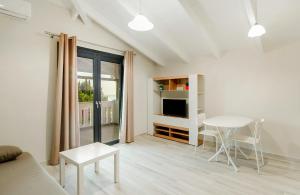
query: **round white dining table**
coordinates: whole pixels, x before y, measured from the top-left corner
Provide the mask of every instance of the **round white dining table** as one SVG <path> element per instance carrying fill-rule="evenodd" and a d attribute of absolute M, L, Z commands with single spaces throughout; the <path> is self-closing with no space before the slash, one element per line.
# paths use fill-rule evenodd
<path fill-rule="evenodd" d="M 218 116 L 210 118 L 205 119 L 202 123 L 206 126 L 210 126 L 215 127 L 218 132 L 220 140 L 222 144 L 220 148 L 208 161 L 211 161 L 224 151 L 229 161 L 233 167 L 235 171 L 238 171 L 237 167 L 232 159 L 228 150 L 228 147 L 230 147 L 230 136 L 233 130 L 238 130 L 243 127 L 245 127 L 252 123 L 254 120 L 251 118 L 239 116 L 235 116 L 226 115 L 222 116 Z M 222 133 L 225 129 L 226 131 L 227 132 L 223 133 Z"/>

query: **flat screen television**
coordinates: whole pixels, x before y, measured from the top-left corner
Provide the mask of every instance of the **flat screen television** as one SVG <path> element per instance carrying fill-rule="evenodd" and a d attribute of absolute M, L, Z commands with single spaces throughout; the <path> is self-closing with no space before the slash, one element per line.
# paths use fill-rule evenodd
<path fill-rule="evenodd" d="M 182 117 L 186 118 L 188 113 L 187 111 L 188 111 L 187 107 L 187 103 L 186 99 L 163 99 L 163 115 L 171 116 Z"/>

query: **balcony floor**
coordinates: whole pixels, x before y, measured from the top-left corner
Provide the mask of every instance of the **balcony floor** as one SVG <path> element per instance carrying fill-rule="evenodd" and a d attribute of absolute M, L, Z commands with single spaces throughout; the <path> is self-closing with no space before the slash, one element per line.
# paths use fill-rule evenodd
<path fill-rule="evenodd" d="M 120 139 L 119 138 L 119 125 L 113 124 L 111 125 L 105 125 L 101 127 L 101 142 L 104 143 L 114 140 Z M 92 143 L 93 143 L 93 127 L 90 127 L 86 128 L 81 128 L 80 131 L 80 145 L 86 145 Z"/>

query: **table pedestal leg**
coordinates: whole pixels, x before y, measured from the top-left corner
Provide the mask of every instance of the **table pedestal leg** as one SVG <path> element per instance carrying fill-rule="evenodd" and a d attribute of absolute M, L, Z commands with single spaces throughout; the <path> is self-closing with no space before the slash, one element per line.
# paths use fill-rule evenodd
<path fill-rule="evenodd" d="M 114 153 L 114 182 L 117 183 L 119 182 L 119 153 L 118 151 L 115 155 Z"/>
<path fill-rule="evenodd" d="M 60 157 L 60 185 L 63 187 L 65 187 L 65 159 L 62 157 Z"/>
<path fill-rule="evenodd" d="M 228 160 L 233 167 L 236 172 L 239 170 L 237 168 L 231 157 L 226 148 L 224 148 L 226 154 L 228 158 Z"/>
<path fill-rule="evenodd" d="M 99 171 L 99 161 L 96 161 L 95 164 L 95 173 L 97 173 L 98 175 Z"/>
<path fill-rule="evenodd" d="M 238 148 L 237 148 L 244 157 L 248 160 L 249 158 L 241 149 L 238 145 Z"/>
<path fill-rule="evenodd" d="M 239 171 L 238 170 L 235 164 L 232 159 L 231 160 L 230 154 L 227 149 L 222 135 L 219 128 L 217 127 L 216 126 L 217 132 L 218 132 L 221 143 L 222 144 L 221 147 L 217 153 L 211 157 L 208 161 L 210 161 L 215 158 L 222 152 L 224 151 L 227 156 L 228 160 L 229 163 L 232 164 L 233 167 L 235 171 Z M 230 133 L 230 130 L 227 134 L 227 136 L 225 136 L 226 138 L 229 137 Z"/>
<path fill-rule="evenodd" d="M 210 161 L 217 157 L 219 154 L 223 152 L 223 144 L 218 151 L 217 150 L 217 154 L 216 152 L 212 157 L 207 160 Z"/>

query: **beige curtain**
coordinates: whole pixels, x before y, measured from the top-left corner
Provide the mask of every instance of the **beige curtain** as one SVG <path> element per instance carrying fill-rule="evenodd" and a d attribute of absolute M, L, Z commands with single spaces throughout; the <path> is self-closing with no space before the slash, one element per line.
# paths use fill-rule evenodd
<path fill-rule="evenodd" d="M 77 86 L 77 65 L 76 60 L 77 54 L 76 37 L 72 37 L 68 38 L 68 35 L 61 33 L 59 37 L 58 50 L 58 58 L 57 75 L 56 92 L 55 115 L 54 127 L 52 144 L 52 148 L 50 162 L 51 165 L 56 165 L 59 161 L 59 152 L 62 151 L 79 146 L 79 117 L 78 111 L 79 107 L 78 103 Z"/>
<path fill-rule="evenodd" d="M 134 100 L 133 93 L 134 95 L 133 84 L 133 59 L 134 55 L 133 51 L 127 51 L 125 52 L 124 61 L 124 75 L 123 96 L 123 102 L 122 113 L 121 138 L 121 142 L 125 143 L 129 143 L 134 141 L 134 106 L 133 104 Z"/>

